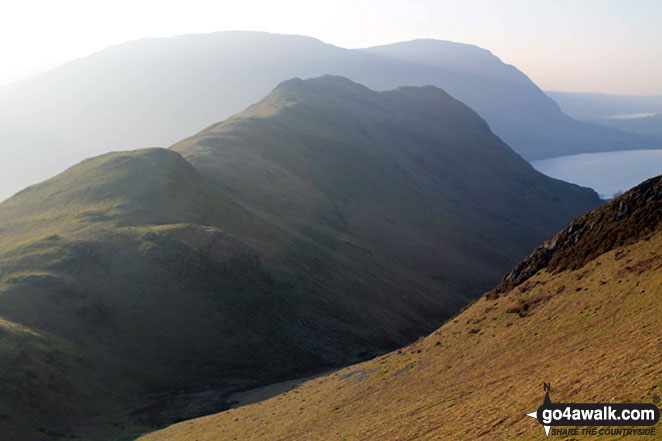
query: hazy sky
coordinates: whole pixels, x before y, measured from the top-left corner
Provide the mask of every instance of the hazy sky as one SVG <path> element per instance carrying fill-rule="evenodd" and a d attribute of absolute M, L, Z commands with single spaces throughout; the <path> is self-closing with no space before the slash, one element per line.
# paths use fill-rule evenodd
<path fill-rule="evenodd" d="M 545 90 L 584 91 L 615 93 L 662 94 L 662 0 L 445 0 L 316 1 L 278 0 L 266 1 L 235 0 L 231 1 L 207 0 L 15 0 L 0 5 L 0 85 L 50 68 L 74 58 L 87 55 L 110 45 L 134 39 L 224 30 L 256 30 L 313 36 L 326 42 L 349 48 L 363 47 L 419 38 L 435 38 L 475 44 L 490 50 L 506 62 L 517 66 Z"/>

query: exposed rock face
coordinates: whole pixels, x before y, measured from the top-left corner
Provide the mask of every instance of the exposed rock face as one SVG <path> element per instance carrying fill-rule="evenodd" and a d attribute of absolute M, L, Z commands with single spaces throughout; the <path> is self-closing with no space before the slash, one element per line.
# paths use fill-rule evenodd
<path fill-rule="evenodd" d="M 541 245 L 529 256 L 515 267 L 494 290 L 496 294 L 508 291 L 524 282 L 539 271 L 545 268 L 553 272 L 559 272 L 568 269 L 578 269 L 598 256 L 615 248 L 639 241 L 659 229 L 662 224 L 662 175 L 646 181 L 605 205 L 582 216 Z"/>

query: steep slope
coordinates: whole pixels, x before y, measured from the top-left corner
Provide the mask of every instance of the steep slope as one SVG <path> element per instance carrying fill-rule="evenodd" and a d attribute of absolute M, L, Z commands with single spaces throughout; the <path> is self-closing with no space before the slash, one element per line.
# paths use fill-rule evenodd
<path fill-rule="evenodd" d="M 617 131 L 577 123 L 562 115 L 557 108 L 524 74 L 504 64 L 486 51 L 471 46 L 439 41 L 409 42 L 395 57 L 392 48 L 377 48 L 368 51 L 343 49 L 308 37 L 250 32 L 222 32 L 163 39 L 140 40 L 111 47 L 89 57 L 73 61 L 52 71 L 0 89 L 0 141 L 3 157 L 0 173 L 0 200 L 21 188 L 51 176 L 87 157 L 120 148 L 135 148 L 147 145 L 168 145 L 206 126 L 242 110 L 265 95 L 279 83 L 291 77 L 311 77 L 327 74 L 342 75 L 374 89 L 385 90 L 405 85 L 435 85 L 474 108 L 508 144 L 529 160 L 587 151 L 660 147 L 635 135 L 624 135 Z M 405 59 L 401 52 L 424 53 L 429 57 L 415 56 Z"/>
<path fill-rule="evenodd" d="M 444 302 L 467 301 L 490 287 L 515 262 L 570 219 L 598 205 L 594 192 L 541 176 L 490 131 L 487 125 L 475 112 L 435 87 L 403 88 L 379 93 L 341 77 L 326 76 L 314 79 L 286 81 L 256 105 L 173 146 L 203 174 L 242 203 L 287 230 L 307 237 L 340 256 L 348 241 L 390 268 L 394 276 L 416 280 L 437 294 L 428 306 L 433 317 L 448 308 Z"/>
<path fill-rule="evenodd" d="M 182 416 L 188 412 L 177 408 L 177 394 L 214 386 L 220 396 L 233 383 L 254 381 L 260 365 L 264 368 L 286 340 L 264 343 L 266 330 L 282 327 L 276 314 L 288 314 L 287 289 L 271 279 L 260 263 L 260 256 L 272 254 L 291 239 L 222 195 L 177 154 L 160 148 L 134 152 L 116 153 L 89 160 L 46 182 L 29 188 L 0 205 L 0 315 L 3 324 L 9 324 L 0 354 L 3 390 L 0 411 L 0 438 L 10 440 L 27 440 L 76 435 L 86 439 L 102 439 L 109 434 L 131 431 L 172 420 L 168 413 Z M 257 313 L 256 305 L 272 309 L 275 314 Z M 311 359 L 291 345 L 287 346 L 305 360 Z M 250 338 L 235 335 L 238 328 L 245 329 Z M 255 250 L 235 237 L 247 238 Z"/>
<path fill-rule="evenodd" d="M 366 252 L 347 241 L 344 252 L 333 255 L 317 243 L 288 232 L 232 201 L 219 189 L 196 172 L 179 154 L 161 148 L 115 153 L 87 160 L 53 179 L 27 189 L 0 205 L 0 368 L 3 392 L 0 401 L 0 439 L 26 441 L 65 437 L 79 439 L 117 439 L 177 420 L 224 408 L 228 392 L 293 376 L 301 372 L 344 363 L 408 342 L 461 303 L 462 299 L 450 299 L 433 312 L 429 307 L 436 295 L 414 280 L 391 276 L 390 267 L 381 265 Z"/>
<path fill-rule="evenodd" d="M 563 402 L 658 402 L 662 388 L 662 366 L 657 358 L 662 347 L 659 326 L 662 274 L 662 176 L 649 180 L 605 206 L 580 218 L 546 242 L 504 278 L 504 282 L 426 338 L 396 352 L 309 381 L 271 399 L 188 422 L 139 438 L 143 441 L 202 441 L 219 439 L 284 441 L 289 440 L 379 440 L 498 439 L 541 440 L 545 434 L 538 422 L 526 416 L 543 402 L 542 382 L 551 383 L 551 400 Z M 613 435 L 601 435 L 590 439 L 616 439 Z"/>

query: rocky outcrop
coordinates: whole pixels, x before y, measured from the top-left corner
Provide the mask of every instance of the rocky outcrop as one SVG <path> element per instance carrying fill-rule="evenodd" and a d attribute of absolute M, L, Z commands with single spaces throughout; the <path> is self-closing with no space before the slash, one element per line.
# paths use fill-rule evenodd
<path fill-rule="evenodd" d="M 543 269 L 553 272 L 580 268 L 592 260 L 616 247 L 624 246 L 644 239 L 662 226 L 662 175 L 648 180 L 613 200 L 608 204 L 590 212 L 574 221 L 567 227 L 542 244 L 530 255 L 505 276 L 501 283 L 494 289 L 493 294 L 506 292 L 521 284 Z"/>

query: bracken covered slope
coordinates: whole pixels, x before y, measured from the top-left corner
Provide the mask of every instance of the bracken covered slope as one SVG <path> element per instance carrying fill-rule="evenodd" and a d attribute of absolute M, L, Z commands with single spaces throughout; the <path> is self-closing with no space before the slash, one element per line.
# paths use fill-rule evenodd
<path fill-rule="evenodd" d="M 487 294 L 426 338 L 396 352 L 313 379 L 271 399 L 177 425 L 142 437 L 140 441 L 283 440 L 542 440 L 545 434 L 538 422 L 526 416 L 543 402 L 542 382 L 551 382 L 551 400 L 566 402 L 651 402 L 662 394 L 662 365 L 658 362 L 662 344 L 658 321 L 662 313 L 662 241 L 660 200 L 662 176 L 642 184 L 604 208 L 598 209 L 559 234 L 547 265 L 543 262 L 523 283 L 511 288 L 503 285 L 500 295 Z M 581 237 L 598 240 L 592 247 L 581 241 Z M 597 440 L 613 440 L 614 436 L 593 436 Z M 526 261 L 539 260 L 540 249 Z M 587 218 L 591 227 L 581 227 Z"/>

